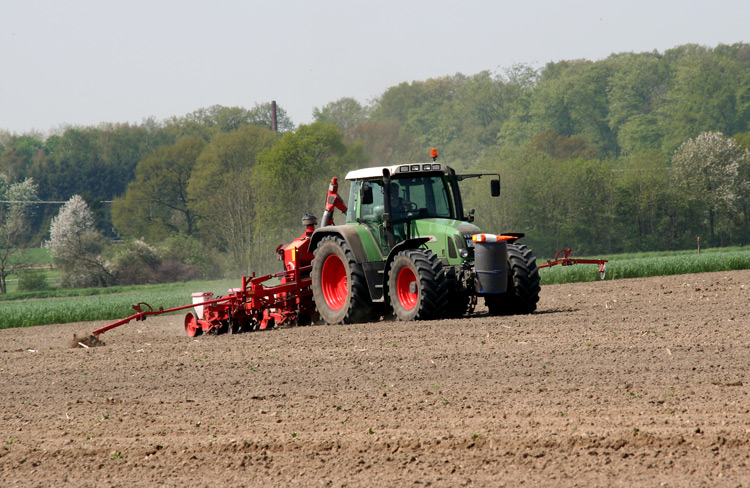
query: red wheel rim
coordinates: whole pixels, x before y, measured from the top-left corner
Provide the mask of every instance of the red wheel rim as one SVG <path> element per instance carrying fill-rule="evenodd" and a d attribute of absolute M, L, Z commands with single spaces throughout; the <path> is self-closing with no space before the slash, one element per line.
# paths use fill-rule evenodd
<path fill-rule="evenodd" d="M 197 322 L 197 318 L 192 312 L 186 315 L 184 324 L 186 333 L 188 337 L 195 337 L 202 333 L 202 329 Z"/>
<path fill-rule="evenodd" d="M 340 310 L 346 302 L 348 293 L 346 271 L 344 264 L 340 258 L 336 255 L 330 255 L 325 259 L 321 272 L 321 284 L 322 292 L 328 307 L 334 310 Z"/>
<path fill-rule="evenodd" d="M 418 297 L 417 293 L 411 293 L 411 284 L 415 282 L 415 290 L 416 288 L 416 276 L 413 270 L 407 267 L 403 267 L 399 272 L 396 285 L 397 296 L 402 307 L 407 310 L 412 310 L 416 305 L 418 301 Z"/>

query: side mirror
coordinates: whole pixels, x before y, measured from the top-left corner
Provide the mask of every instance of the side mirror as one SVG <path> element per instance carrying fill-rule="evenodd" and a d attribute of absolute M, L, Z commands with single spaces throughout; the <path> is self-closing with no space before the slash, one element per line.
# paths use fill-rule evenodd
<path fill-rule="evenodd" d="M 492 197 L 498 197 L 500 194 L 500 179 L 498 178 L 499 179 L 494 179 L 490 181 L 491 189 L 491 193 Z"/>
<path fill-rule="evenodd" d="M 361 199 L 363 205 L 369 205 L 373 203 L 373 193 L 372 186 L 368 183 L 364 183 L 361 189 Z"/>

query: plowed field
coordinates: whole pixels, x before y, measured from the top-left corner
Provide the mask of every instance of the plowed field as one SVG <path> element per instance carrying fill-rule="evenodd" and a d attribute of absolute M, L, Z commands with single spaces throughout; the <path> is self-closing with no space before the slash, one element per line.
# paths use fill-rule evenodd
<path fill-rule="evenodd" d="M 538 312 L 529 316 L 489 317 L 481 306 L 471 318 L 411 323 L 388 322 L 343 326 L 311 326 L 236 335 L 185 337 L 181 316 L 165 316 L 132 323 L 103 334 L 106 345 L 87 349 L 69 347 L 74 333 L 86 334 L 104 322 L 0 330 L 0 485 L 5 486 L 537 486 L 750 486 L 750 270 L 543 287 Z"/>

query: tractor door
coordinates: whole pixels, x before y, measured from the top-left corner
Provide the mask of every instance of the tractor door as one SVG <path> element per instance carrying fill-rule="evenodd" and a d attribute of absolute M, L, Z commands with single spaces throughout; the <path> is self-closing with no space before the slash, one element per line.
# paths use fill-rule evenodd
<path fill-rule="evenodd" d="M 349 222 L 356 222 L 365 226 L 372 236 L 379 248 L 382 255 L 387 257 L 389 249 L 383 216 L 384 212 L 384 189 L 381 181 L 375 180 L 369 180 L 365 181 L 359 180 L 352 182 L 349 208 L 357 210 L 348 215 Z M 372 194 L 372 201 L 362 199 L 361 196 L 365 191 Z"/>

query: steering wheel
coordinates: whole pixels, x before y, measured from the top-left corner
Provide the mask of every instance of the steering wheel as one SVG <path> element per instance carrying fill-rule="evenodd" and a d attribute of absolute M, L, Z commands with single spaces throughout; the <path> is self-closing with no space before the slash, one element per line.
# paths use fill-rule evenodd
<path fill-rule="evenodd" d="M 405 201 L 403 205 L 406 212 L 414 212 L 418 211 L 418 206 L 416 203 L 409 201 Z"/>

